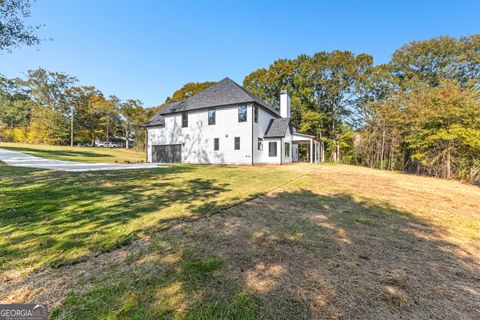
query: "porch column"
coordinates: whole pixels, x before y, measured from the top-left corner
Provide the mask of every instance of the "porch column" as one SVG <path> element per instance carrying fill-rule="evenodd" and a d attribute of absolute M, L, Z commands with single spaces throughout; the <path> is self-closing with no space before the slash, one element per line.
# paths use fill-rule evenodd
<path fill-rule="evenodd" d="M 316 144 L 317 149 L 316 152 L 316 163 L 319 163 L 320 161 L 320 144 L 318 141 Z"/>
<path fill-rule="evenodd" d="M 323 141 L 321 141 L 321 149 L 320 162 L 325 162 L 325 158 L 324 147 L 325 145 Z"/>
<path fill-rule="evenodd" d="M 313 139 L 310 139 L 310 163 L 313 163 L 313 155 L 314 157 L 313 150 Z"/>

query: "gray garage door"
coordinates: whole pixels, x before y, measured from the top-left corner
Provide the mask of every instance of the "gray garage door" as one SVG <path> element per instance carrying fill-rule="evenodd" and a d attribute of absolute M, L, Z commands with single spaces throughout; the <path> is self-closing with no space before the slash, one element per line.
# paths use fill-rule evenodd
<path fill-rule="evenodd" d="M 161 163 L 181 163 L 181 144 L 176 144 L 174 145 L 152 145 L 152 162 Z"/>

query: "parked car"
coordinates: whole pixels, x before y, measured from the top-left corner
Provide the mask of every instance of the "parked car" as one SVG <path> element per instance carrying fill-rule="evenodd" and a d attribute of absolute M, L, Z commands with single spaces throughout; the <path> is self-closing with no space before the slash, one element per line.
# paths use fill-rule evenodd
<path fill-rule="evenodd" d="M 111 142 L 103 141 L 98 141 L 96 144 L 97 147 L 112 148 L 116 148 L 120 147 L 119 144 Z"/>

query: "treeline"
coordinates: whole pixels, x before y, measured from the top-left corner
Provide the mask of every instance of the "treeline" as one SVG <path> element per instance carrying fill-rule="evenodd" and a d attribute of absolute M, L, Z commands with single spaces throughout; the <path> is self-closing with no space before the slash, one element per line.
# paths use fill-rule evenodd
<path fill-rule="evenodd" d="M 395 51 L 389 63 L 374 66 L 373 57 L 367 54 L 354 54 L 348 51 L 318 52 L 312 55 L 301 55 L 294 59 L 278 59 L 267 68 L 254 71 L 244 79 L 244 86 L 274 106 L 279 107 L 279 90 L 288 89 L 291 96 L 293 121 L 305 132 L 319 137 L 325 142 L 327 161 L 364 165 L 374 168 L 402 171 L 480 183 L 480 34 L 462 38 L 440 37 L 425 41 L 415 41 Z M 137 148 L 144 148 L 145 131 L 142 127 L 158 108 L 143 109 L 141 102 L 133 99 L 122 101 L 114 96 L 106 97 L 94 86 L 76 86 L 77 78 L 65 74 L 38 69 L 29 71 L 25 79 L 7 79 L 0 76 L 0 141 L 58 144 L 69 144 L 71 113 L 73 108 L 75 143 L 90 144 L 97 140 L 108 141 L 115 137 L 133 139 Z M 215 82 L 188 83 L 174 93 L 165 102 L 183 100 L 201 91 Z"/>
<path fill-rule="evenodd" d="M 95 141 L 111 141 L 112 139 L 133 140 L 136 148 L 143 149 L 145 141 L 145 131 L 142 127 L 153 113 L 154 109 L 144 109 L 140 100 L 130 99 L 123 101 L 114 96 L 105 97 L 101 91 L 92 86 L 76 86 L 77 78 L 63 73 L 51 72 L 41 69 L 28 71 L 26 79 L 9 79 L 0 76 L 0 141 L 38 143 L 61 145 L 70 144 L 70 129 L 73 111 L 74 144 L 95 144 Z"/>
<path fill-rule="evenodd" d="M 425 41 L 416 41 L 406 45 L 395 51 L 389 63 L 374 66 L 372 56 L 345 51 L 319 52 L 311 56 L 301 55 L 294 59 L 278 59 L 267 69 L 256 70 L 245 78 L 244 86 L 273 105 L 278 107 L 278 92 L 282 89 L 289 90 L 292 101 L 292 119 L 305 132 L 321 137 L 325 143 L 327 155 L 331 161 L 362 165 L 382 169 L 397 170 L 447 178 L 454 178 L 480 183 L 480 34 L 462 38 L 440 37 Z"/>

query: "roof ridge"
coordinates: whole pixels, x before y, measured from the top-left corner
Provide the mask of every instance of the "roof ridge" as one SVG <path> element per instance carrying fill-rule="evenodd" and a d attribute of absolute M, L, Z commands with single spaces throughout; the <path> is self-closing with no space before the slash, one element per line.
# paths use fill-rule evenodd
<path fill-rule="evenodd" d="M 252 93 L 245 89 L 245 88 L 234 81 L 227 77 L 224 80 L 226 79 L 231 81 L 232 82 L 238 87 L 242 90 L 242 92 L 246 94 L 249 98 L 253 98 L 250 96 L 254 94 Z"/>
<path fill-rule="evenodd" d="M 242 86 L 232 80 L 233 83 L 235 84 L 245 93 L 246 93 L 251 99 L 253 95 L 254 98 L 256 98 L 266 104 L 270 106 L 269 104 L 264 101 L 259 97 L 246 89 Z"/>
<path fill-rule="evenodd" d="M 223 80 L 227 79 L 234 83 L 237 86 L 246 94 L 251 98 L 253 99 L 253 101 L 258 103 L 260 102 L 262 103 L 273 110 L 273 111 L 277 112 L 277 110 L 272 106 L 256 95 L 245 88 L 234 81 L 227 77 Z"/>
<path fill-rule="evenodd" d="M 225 78 L 208 87 L 192 96 L 186 99 L 167 103 L 158 113 L 163 114 L 187 111 L 210 107 L 214 107 L 240 103 L 243 104 L 248 103 L 252 103 L 256 104 L 277 117 L 281 117 L 277 110 L 254 94 L 249 91 L 245 88 L 228 77 Z"/>

